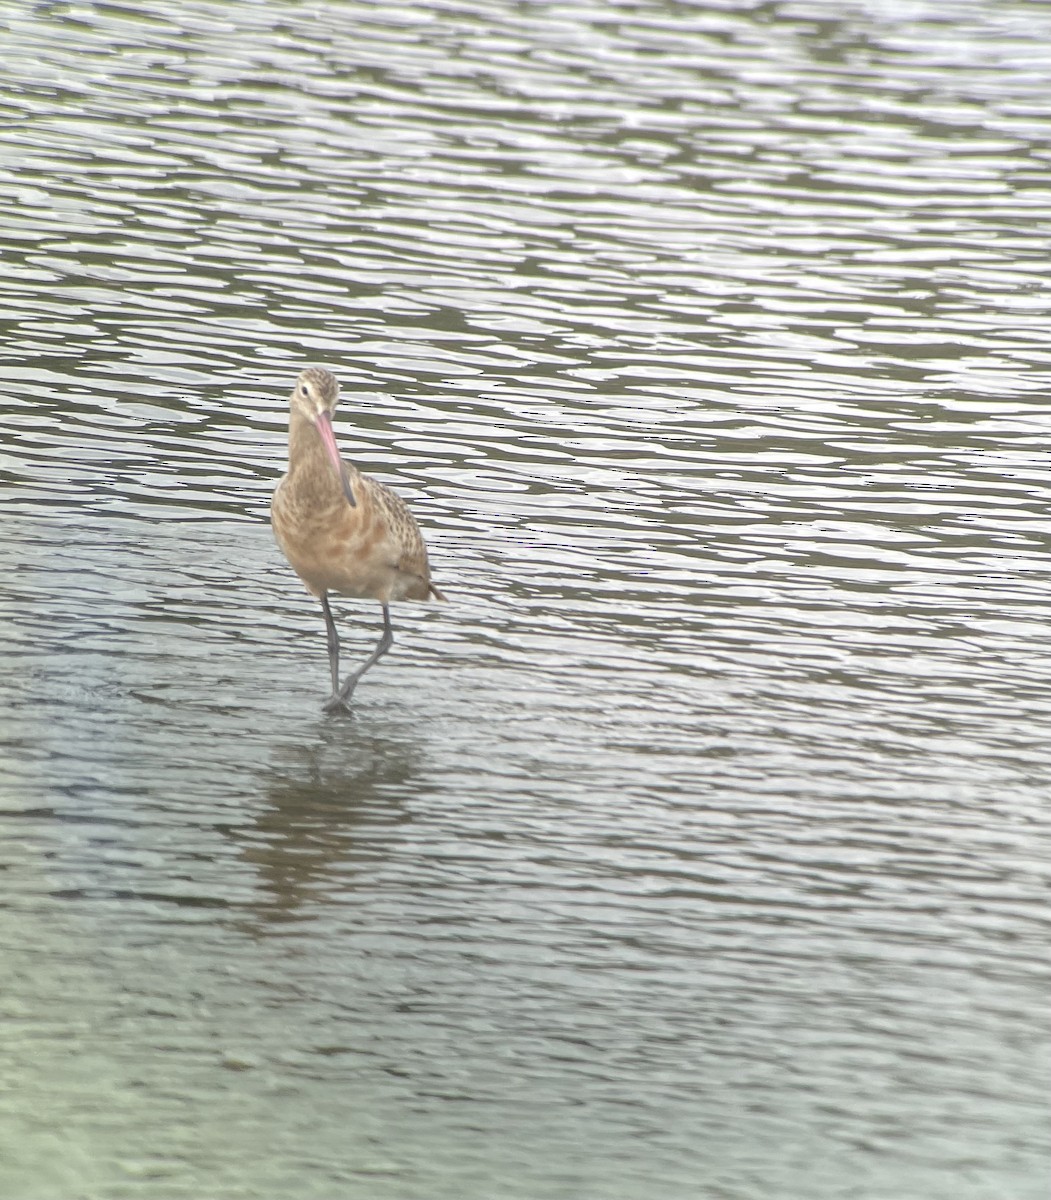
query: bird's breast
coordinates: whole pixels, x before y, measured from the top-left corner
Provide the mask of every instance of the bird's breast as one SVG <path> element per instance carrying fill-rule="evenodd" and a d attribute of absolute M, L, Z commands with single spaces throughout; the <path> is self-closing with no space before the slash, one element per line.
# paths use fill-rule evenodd
<path fill-rule="evenodd" d="M 356 507 L 351 507 L 339 491 L 332 500 L 298 491 L 287 475 L 275 492 L 272 505 L 272 523 L 276 540 L 292 566 L 311 592 L 317 595 L 329 591 L 353 597 L 389 600 L 396 588 L 398 554 L 389 537 L 386 524 L 361 489 Z"/>

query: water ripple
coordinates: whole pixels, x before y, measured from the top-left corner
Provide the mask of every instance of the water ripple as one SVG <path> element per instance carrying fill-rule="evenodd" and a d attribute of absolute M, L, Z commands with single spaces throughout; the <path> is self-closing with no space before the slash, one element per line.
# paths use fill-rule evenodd
<path fill-rule="evenodd" d="M 3 500 L 0 839 L 11 922 L 0 927 L 10 978 L 0 1138 L 10 1194 L 214 1194 L 500 1196 L 681 1197 L 706 1187 L 742 1197 L 1043 1195 L 1046 909 L 1051 645 L 1045 575 L 1051 541 L 1046 250 L 1050 14 L 1017 0 L 814 3 L 606 4 L 225 4 L 6 6 L 0 141 Z M 273 546 L 265 511 L 283 462 L 290 381 L 311 360 L 341 376 L 340 437 L 350 457 L 410 499 L 452 605 L 398 611 L 396 652 L 365 683 L 353 723 L 318 719 L 327 673 L 321 619 Z M 378 612 L 340 603 L 348 659 L 378 636 Z"/>

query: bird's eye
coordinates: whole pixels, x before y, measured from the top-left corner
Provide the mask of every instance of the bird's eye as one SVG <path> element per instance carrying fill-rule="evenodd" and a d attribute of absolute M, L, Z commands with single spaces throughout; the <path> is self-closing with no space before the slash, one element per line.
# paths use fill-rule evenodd
<path fill-rule="evenodd" d="M 305 384 L 300 385 L 300 391 L 302 395 L 307 396 L 309 395 L 309 387 Z"/>

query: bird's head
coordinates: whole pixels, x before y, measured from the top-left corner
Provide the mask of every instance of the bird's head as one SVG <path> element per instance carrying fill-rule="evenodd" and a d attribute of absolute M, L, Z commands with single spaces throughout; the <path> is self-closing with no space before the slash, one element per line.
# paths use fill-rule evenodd
<path fill-rule="evenodd" d="M 334 375 L 326 369 L 318 367 L 309 367 L 302 371 L 297 379 L 291 400 L 293 410 L 303 414 L 317 430 L 334 470 L 339 478 L 345 496 L 351 506 L 357 506 L 346 466 L 340 456 L 332 424 L 332 416 L 338 401 L 339 385 Z"/>
<path fill-rule="evenodd" d="M 293 406 L 314 421 L 319 413 L 325 412 L 331 416 L 338 402 L 339 386 L 337 379 L 330 371 L 320 367 L 308 367 L 299 374 L 292 399 Z"/>

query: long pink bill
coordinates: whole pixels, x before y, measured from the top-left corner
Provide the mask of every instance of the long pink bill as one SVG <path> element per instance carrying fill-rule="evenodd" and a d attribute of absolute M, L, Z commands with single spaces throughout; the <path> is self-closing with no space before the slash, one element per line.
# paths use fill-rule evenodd
<path fill-rule="evenodd" d="M 350 481 L 346 466 L 341 459 L 335 437 L 330 413 L 326 411 L 320 411 L 316 419 L 316 426 L 333 466 L 339 477 L 345 497 L 351 506 L 356 508 L 356 499 Z"/>

